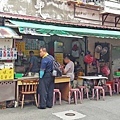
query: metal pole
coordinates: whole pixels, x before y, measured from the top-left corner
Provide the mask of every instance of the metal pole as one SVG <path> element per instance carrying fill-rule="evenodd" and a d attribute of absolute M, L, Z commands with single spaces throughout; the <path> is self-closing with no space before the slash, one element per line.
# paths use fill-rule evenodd
<path fill-rule="evenodd" d="M 88 50 L 88 37 L 86 36 L 82 37 L 84 38 L 85 44 L 85 56 L 87 54 Z M 85 62 L 85 75 L 87 75 L 87 64 Z"/>

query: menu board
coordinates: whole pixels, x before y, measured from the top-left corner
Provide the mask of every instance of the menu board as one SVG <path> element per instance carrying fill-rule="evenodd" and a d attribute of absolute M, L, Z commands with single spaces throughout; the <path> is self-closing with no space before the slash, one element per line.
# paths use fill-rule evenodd
<path fill-rule="evenodd" d="M 39 51 L 40 47 L 45 46 L 45 42 L 43 40 L 35 39 L 24 38 L 24 40 L 22 41 L 17 41 L 15 42 L 16 46 L 18 52 L 21 52 L 25 54 L 25 55 L 29 55 L 29 51 L 33 51 L 34 53 L 34 55 L 38 56 L 39 55 Z"/>
<path fill-rule="evenodd" d="M 15 44 L 18 52 L 23 52 L 24 54 L 25 50 L 25 42 L 21 41 L 23 42 L 19 41 L 15 41 Z"/>
<path fill-rule="evenodd" d="M 57 62 L 60 62 L 58 63 L 63 64 L 63 53 L 55 53 L 54 55 Z"/>
<path fill-rule="evenodd" d="M 39 50 L 41 46 L 44 46 L 44 41 L 41 41 L 37 39 L 30 39 L 26 38 L 28 39 L 24 39 L 25 43 L 25 50 Z"/>

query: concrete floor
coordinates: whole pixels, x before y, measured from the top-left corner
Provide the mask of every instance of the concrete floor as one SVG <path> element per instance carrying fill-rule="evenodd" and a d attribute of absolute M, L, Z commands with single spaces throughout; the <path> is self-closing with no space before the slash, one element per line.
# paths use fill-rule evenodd
<path fill-rule="evenodd" d="M 26 106 L 22 109 L 19 108 L 21 107 L 15 108 L 10 108 L 2 110 L 0 110 L 0 120 L 62 120 L 58 117 L 57 117 L 51 113 L 53 113 L 60 112 L 69 110 L 73 110 L 83 114 L 87 116 L 85 117 L 77 120 L 120 120 L 120 95 L 115 95 L 111 97 L 109 96 L 107 96 L 104 102 L 102 99 L 98 101 L 94 100 L 90 100 L 84 99 L 83 103 L 81 104 L 78 103 L 77 105 L 73 104 L 69 104 L 65 102 L 62 102 L 62 105 L 56 105 L 52 108 L 48 108 L 44 110 L 38 109 L 34 106 L 32 105 Z"/>

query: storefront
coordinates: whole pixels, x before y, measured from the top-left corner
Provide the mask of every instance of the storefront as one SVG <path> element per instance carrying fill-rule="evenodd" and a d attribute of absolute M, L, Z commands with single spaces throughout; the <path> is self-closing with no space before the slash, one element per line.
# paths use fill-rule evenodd
<path fill-rule="evenodd" d="M 24 74 L 26 70 L 28 63 L 29 55 L 29 51 L 32 50 L 34 51 L 35 55 L 39 57 L 39 48 L 42 46 L 44 46 L 48 48 L 48 52 L 53 55 L 54 55 L 56 59 L 59 63 L 63 64 L 63 55 L 66 54 L 71 54 L 73 59 L 73 61 L 75 61 L 79 62 L 81 67 L 84 69 L 86 74 L 88 74 L 88 73 L 93 66 L 91 65 L 84 64 L 84 57 L 90 50 L 90 53 L 94 56 L 95 45 L 95 41 L 102 42 L 100 41 L 105 42 L 105 40 L 106 38 L 109 42 L 109 38 L 111 42 L 113 38 L 114 39 L 120 39 L 120 32 L 118 31 L 106 30 L 102 30 L 85 28 L 81 28 L 70 26 L 62 26 L 46 24 L 37 23 L 33 23 L 29 21 L 9 20 L 9 22 L 19 30 L 19 32 L 23 37 L 23 39 L 21 40 L 15 40 L 14 44 L 17 49 L 18 54 L 18 58 L 15 62 L 15 72 Z M 110 57 L 108 57 L 106 62 L 109 62 L 109 66 L 111 63 L 111 61 L 109 61 Z M 63 83 L 65 79 L 63 76 L 64 79 L 58 79 Z M 10 99 L 3 99 L 6 100 L 12 100 Z M 14 88 L 14 94 L 16 90 Z M 69 90 L 70 89 L 65 90 L 68 92 Z"/>
<path fill-rule="evenodd" d="M 85 65 L 83 60 L 84 56 L 85 55 L 89 52 L 88 51 L 92 54 L 92 56 L 100 61 L 105 61 L 105 63 L 109 63 L 110 70 L 111 68 L 111 57 L 110 55 L 111 51 L 111 47 L 109 46 L 116 44 L 117 40 L 120 39 L 120 32 L 111 30 L 99 29 L 81 28 L 71 26 L 67 26 L 53 25 L 46 23 L 35 23 L 23 21 L 10 20 L 10 24 L 11 23 L 16 26 L 18 26 L 19 32 L 23 34 L 30 34 L 33 36 L 35 35 L 39 36 L 43 36 L 43 44 L 40 46 L 44 45 L 47 47 L 50 53 L 50 54 L 54 55 L 57 60 L 62 64 L 63 54 L 71 54 L 75 60 L 79 61 L 81 65 L 85 70 L 86 75 L 93 67 L 94 70 L 94 66 L 90 66 L 92 67 L 89 69 L 89 65 Z M 96 55 L 95 48 L 99 44 L 108 50 L 107 53 L 102 54 Z M 60 46 L 57 46 L 57 43 L 60 42 L 63 44 L 59 44 Z M 55 49 L 60 47 L 61 46 L 61 49 Z M 61 58 L 58 58 L 58 56 L 60 57 L 61 55 Z"/>
<path fill-rule="evenodd" d="M 110 70 L 109 80 L 113 80 L 113 79 L 115 76 L 115 71 L 118 71 L 119 67 L 119 58 L 120 58 L 119 54 L 120 38 L 117 39 L 113 38 L 101 38 L 89 37 L 88 40 L 88 48 L 92 55 L 96 55 L 96 58 L 98 58 L 101 60 L 101 64 L 102 64 L 104 60 L 109 66 Z M 106 48 L 106 51 L 105 51 L 98 53 L 97 53 L 95 49 L 97 46 L 98 44 L 98 46 L 100 45 L 102 49 L 105 48 Z M 90 72 L 92 68 L 90 68 L 89 70 Z"/>

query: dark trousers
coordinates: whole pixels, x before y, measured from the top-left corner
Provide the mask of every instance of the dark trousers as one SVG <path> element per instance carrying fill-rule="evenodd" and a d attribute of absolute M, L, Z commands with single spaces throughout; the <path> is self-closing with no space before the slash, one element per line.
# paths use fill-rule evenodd
<path fill-rule="evenodd" d="M 44 74 L 43 79 L 42 77 L 39 81 L 39 87 L 38 92 L 40 95 L 40 107 L 43 107 L 44 108 L 48 106 L 48 107 L 52 107 L 53 105 L 53 98 L 54 84 L 54 80 L 55 78 L 50 74 L 52 73 L 45 73 L 45 76 Z"/>

